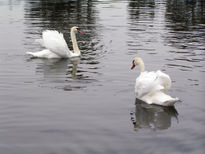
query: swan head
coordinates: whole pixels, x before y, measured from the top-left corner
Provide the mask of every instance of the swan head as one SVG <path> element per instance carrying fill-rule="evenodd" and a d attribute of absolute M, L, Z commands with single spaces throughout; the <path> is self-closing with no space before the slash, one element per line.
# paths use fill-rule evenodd
<path fill-rule="evenodd" d="M 144 72 L 145 69 L 143 60 L 141 59 L 143 58 L 137 57 L 136 56 L 132 62 L 132 66 L 131 69 L 135 68 L 136 65 L 139 65 L 140 67 L 141 72 Z"/>
<path fill-rule="evenodd" d="M 74 25 L 71 29 L 71 31 L 75 32 L 76 34 L 77 32 L 82 34 L 82 32 L 79 27 L 75 26 Z"/>

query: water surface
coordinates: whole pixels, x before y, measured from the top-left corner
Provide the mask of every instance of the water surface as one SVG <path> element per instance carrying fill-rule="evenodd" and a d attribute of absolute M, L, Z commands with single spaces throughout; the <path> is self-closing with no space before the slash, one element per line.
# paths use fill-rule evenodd
<path fill-rule="evenodd" d="M 141 0 L 137 1 L 125 0 L 114 1 L 110 0 L 92 1 L 58 0 L 54 1 L 44 0 L 14 0 L 6 1 L 0 0 L 0 139 L 0 153 L 9 154 L 94 154 L 135 153 L 148 154 L 152 153 L 159 154 L 187 153 L 202 154 L 205 150 L 204 120 L 205 112 L 204 100 L 205 84 L 204 78 L 205 54 L 205 5 L 203 1 L 167 0 Z M 172 87 L 168 94 L 172 96 L 179 97 L 181 101 L 172 108 L 165 108 L 145 104 L 135 99 L 134 90 L 135 80 L 140 70 L 130 70 L 132 60 L 137 55 L 144 59 L 147 70 L 155 70 L 159 69 L 170 75 L 172 82 Z M 77 38 L 82 54 L 80 58 L 64 60 L 32 59 L 24 53 L 30 51 L 38 51 L 43 49 L 34 40 L 40 38 L 42 31 L 48 29 L 57 30 L 63 33 L 70 49 L 72 47 L 69 32 L 73 25 L 79 26 L 84 33 Z"/>

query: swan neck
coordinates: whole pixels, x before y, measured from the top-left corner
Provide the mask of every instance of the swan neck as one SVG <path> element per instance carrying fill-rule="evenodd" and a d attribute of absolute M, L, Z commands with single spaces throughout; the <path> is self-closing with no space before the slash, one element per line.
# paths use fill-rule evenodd
<path fill-rule="evenodd" d="M 75 29 L 71 29 L 70 36 L 71 34 L 71 39 L 73 47 L 74 54 L 75 53 L 79 53 L 80 51 L 78 47 L 78 45 L 76 40 L 76 36 L 74 30 Z"/>
<path fill-rule="evenodd" d="M 143 61 L 141 60 L 139 60 L 138 63 L 140 68 L 140 72 L 144 72 L 145 70 L 145 66 Z"/>

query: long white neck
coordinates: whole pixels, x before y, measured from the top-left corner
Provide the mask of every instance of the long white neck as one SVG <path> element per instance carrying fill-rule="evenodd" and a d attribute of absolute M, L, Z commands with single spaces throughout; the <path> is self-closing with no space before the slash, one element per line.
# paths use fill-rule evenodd
<path fill-rule="evenodd" d="M 76 40 L 76 36 L 74 31 L 75 30 L 71 28 L 70 37 L 71 35 L 71 40 L 73 45 L 73 49 L 74 53 L 76 53 L 80 54 L 80 49 L 79 51 L 78 45 Z"/>
<path fill-rule="evenodd" d="M 137 61 L 138 64 L 140 68 L 140 72 L 144 72 L 145 70 L 145 66 L 143 61 L 140 57 Z"/>

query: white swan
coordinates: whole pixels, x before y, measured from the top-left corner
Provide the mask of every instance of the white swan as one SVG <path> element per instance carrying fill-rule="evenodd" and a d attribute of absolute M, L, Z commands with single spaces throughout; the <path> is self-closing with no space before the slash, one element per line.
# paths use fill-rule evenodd
<path fill-rule="evenodd" d="M 59 31 L 51 30 L 47 30 L 43 31 L 42 35 L 42 39 L 37 40 L 42 46 L 46 48 L 46 49 L 43 50 L 38 52 L 26 52 L 26 54 L 28 54 L 32 56 L 32 57 L 41 58 L 65 58 L 76 57 L 81 55 L 81 53 L 78 47 L 76 39 L 76 32 L 82 33 L 78 27 L 74 26 L 75 27 L 72 27 L 70 32 L 71 38 L 71 40 L 73 44 L 73 52 L 70 51 L 64 38 L 62 33 L 57 32 Z"/>
<path fill-rule="evenodd" d="M 132 69 L 137 65 L 139 65 L 141 73 L 140 73 L 139 77 L 136 78 L 136 82 L 135 89 L 136 97 L 141 100 L 147 103 L 148 104 L 155 104 L 165 106 L 173 106 L 175 102 L 176 102 L 180 99 L 176 98 L 173 98 L 170 96 L 166 94 L 167 90 L 171 87 L 171 80 L 169 76 L 159 70 L 155 72 L 149 72 L 145 71 L 145 68 L 144 63 L 142 59 L 138 57 L 137 57 L 133 60 L 132 65 Z"/>

